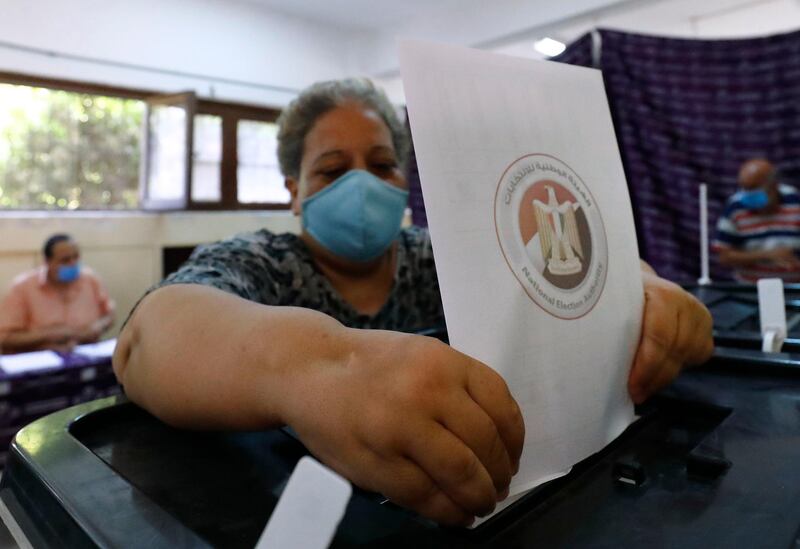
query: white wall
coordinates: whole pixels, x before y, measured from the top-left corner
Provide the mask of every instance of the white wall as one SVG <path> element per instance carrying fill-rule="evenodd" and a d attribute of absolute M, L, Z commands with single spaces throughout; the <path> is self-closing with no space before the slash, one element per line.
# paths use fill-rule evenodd
<path fill-rule="evenodd" d="M 397 44 L 399 40 L 411 38 L 477 47 L 490 45 L 500 41 L 507 41 L 516 35 L 528 33 L 533 29 L 551 24 L 595 10 L 622 3 L 626 0 L 561 0 L 557 1 L 497 0 L 490 2 L 483 0 L 465 0 L 456 7 L 447 6 L 435 13 L 423 12 L 398 26 L 387 30 L 377 36 L 371 35 L 363 36 L 359 45 L 358 69 L 366 74 L 388 78 L 396 76 L 398 68 Z"/>
<path fill-rule="evenodd" d="M 352 32 L 271 11 L 264 7 L 230 0 L 34 0 L 0 0 L 0 70 L 164 91 L 195 90 L 200 96 L 282 107 L 300 89 L 317 80 L 339 78 L 352 73 Z M 3 45 L 8 43 L 71 55 L 233 80 L 278 87 L 272 90 L 129 68 L 123 68 L 17 51 Z"/>
<path fill-rule="evenodd" d="M 41 264 L 41 246 L 48 236 L 57 232 L 66 232 L 74 236 L 82 249 L 82 262 L 95 270 L 107 285 L 112 297 L 117 303 L 117 321 L 111 332 L 116 333 L 132 307 L 147 288 L 161 279 L 162 267 L 162 248 L 168 246 L 187 246 L 216 241 L 240 232 L 267 228 L 274 232 L 296 232 L 300 229 L 297 219 L 289 213 L 254 212 L 200 213 L 156 214 L 137 213 L 67 214 L 0 214 L 0 294 L 4 294 L 11 280 L 21 272 Z"/>
<path fill-rule="evenodd" d="M 762 36 L 782 32 L 800 30 L 800 0 L 773 0 L 765 2 L 753 2 L 740 8 L 732 7 L 722 9 L 697 15 L 692 21 L 696 36 L 701 36 L 713 38 L 723 38 L 747 36 Z"/>

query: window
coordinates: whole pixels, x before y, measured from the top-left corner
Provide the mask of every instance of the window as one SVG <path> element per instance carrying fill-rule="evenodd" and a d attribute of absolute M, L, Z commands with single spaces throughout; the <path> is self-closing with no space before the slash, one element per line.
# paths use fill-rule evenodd
<path fill-rule="evenodd" d="M 275 122 L 279 111 L 202 100 L 198 100 L 194 120 L 194 143 L 191 208 L 196 209 L 287 209 L 290 197 L 279 169 L 277 158 L 277 126 Z M 201 186 L 208 191 L 199 196 Z"/>
<path fill-rule="evenodd" d="M 0 210 L 23 209 L 67 210 L 104 209 L 288 209 L 289 194 L 284 187 L 276 156 L 277 110 L 199 99 L 191 93 L 157 95 L 150 92 L 2 73 L 1 77 L 9 83 L 0 83 Z"/>
<path fill-rule="evenodd" d="M 0 84 L 0 209 L 121 209 L 137 207 L 140 153 L 139 146 L 144 105 L 142 101 L 20 85 Z"/>
<path fill-rule="evenodd" d="M 170 210 L 183 209 L 192 203 L 187 199 L 194 194 L 192 185 L 194 144 L 193 136 L 196 101 L 194 93 L 189 92 L 179 94 L 156 96 L 147 99 L 144 136 L 145 140 L 145 154 L 142 172 L 141 189 L 142 205 L 148 209 Z"/>
<path fill-rule="evenodd" d="M 238 201 L 243 204 L 264 203 L 285 203 L 289 201 L 290 195 L 284 184 L 284 179 L 279 168 L 277 156 L 277 127 L 276 123 L 245 120 L 239 120 L 237 130 L 237 149 L 238 155 L 237 184 L 237 193 Z"/>
<path fill-rule="evenodd" d="M 222 118 L 218 116 L 201 114 L 194 117 L 193 171 L 191 200 L 195 202 L 221 202 L 222 134 Z"/>

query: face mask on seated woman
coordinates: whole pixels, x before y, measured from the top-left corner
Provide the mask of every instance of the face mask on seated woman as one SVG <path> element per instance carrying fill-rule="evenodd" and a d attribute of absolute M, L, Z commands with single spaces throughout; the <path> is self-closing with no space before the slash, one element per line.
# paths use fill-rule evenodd
<path fill-rule="evenodd" d="M 386 251 L 399 234 L 409 192 L 389 184 L 367 171 L 359 169 L 349 171 L 315 194 L 302 201 L 302 220 L 304 228 L 316 241 L 333 254 L 354 262 L 366 262 L 377 258 Z"/>

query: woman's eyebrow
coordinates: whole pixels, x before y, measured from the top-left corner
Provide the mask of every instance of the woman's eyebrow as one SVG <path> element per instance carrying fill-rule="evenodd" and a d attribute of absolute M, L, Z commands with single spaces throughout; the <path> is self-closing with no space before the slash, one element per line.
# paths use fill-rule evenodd
<path fill-rule="evenodd" d="M 394 148 L 386 145 L 375 145 L 370 149 L 370 153 L 375 152 L 387 152 L 392 154 L 392 155 L 396 154 Z"/>
<path fill-rule="evenodd" d="M 321 162 L 330 158 L 336 158 L 340 157 L 345 156 L 344 152 L 340 150 L 334 150 L 323 153 L 315 158 L 312 163 L 312 166 L 319 164 Z"/>

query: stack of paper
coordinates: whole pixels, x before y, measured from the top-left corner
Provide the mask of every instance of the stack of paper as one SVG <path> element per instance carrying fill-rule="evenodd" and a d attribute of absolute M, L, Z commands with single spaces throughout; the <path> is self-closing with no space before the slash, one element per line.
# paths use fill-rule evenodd
<path fill-rule="evenodd" d="M 58 367 L 63 365 L 63 360 L 59 355 L 52 351 L 41 351 L 37 352 L 32 352 L 0 356 L 0 367 L 5 372 L 9 374 L 13 374 L 36 371 L 45 369 Z"/>
<path fill-rule="evenodd" d="M 116 346 L 117 340 L 116 338 L 96 343 L 76 346 L 73 353 L 92 358 L 108 358 L 112 357 Z"/>

